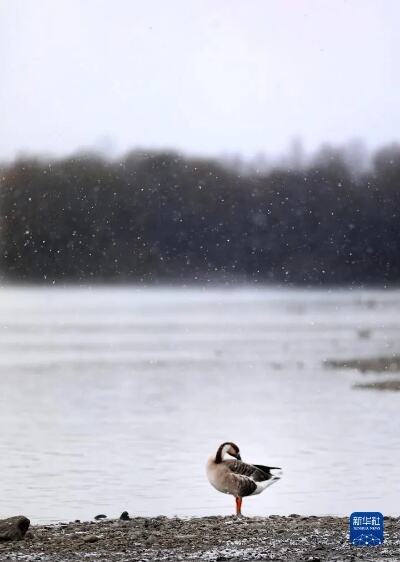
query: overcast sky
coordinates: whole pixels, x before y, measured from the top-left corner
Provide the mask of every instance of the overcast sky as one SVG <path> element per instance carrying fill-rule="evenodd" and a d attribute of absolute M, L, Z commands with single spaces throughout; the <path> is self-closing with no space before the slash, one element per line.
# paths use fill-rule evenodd
<path fill-rule="evenodd" d="M 355 138 L 363 139 L 369 147 L 399 139 L 400 131 L 400 36 L 399 32 L 400 2 L 396 0 L 47 0 L 0 0 L 0 158 L 10 158 L 21 152 L 65 154 L 83 147 L 93 147 L 118 154 L 132 147 L 172 147 L 191 153 L 215 154 L 238 153 L 250 156 L 262 152 L 275 156 L 285 151 L 293 138 L 302 138 L 308 151 L 325 141 L 339 145 Z"/>

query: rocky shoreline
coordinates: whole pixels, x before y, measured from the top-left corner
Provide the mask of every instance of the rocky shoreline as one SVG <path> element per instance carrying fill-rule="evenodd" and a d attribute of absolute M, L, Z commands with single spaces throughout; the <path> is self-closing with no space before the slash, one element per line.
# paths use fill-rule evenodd
<path fill-rule="evenodd" d="M 186 519 L 160 517 L 152 518 L 135 517 L 129 520 L 103 520 L 88 522 L 78 522 L 31 526 L 22 540 L 0 540 L 0 561 L 12 560 L 32 562 L 74 562 L 80 560 L 93 560 L 97 562 L 152 561 L 231 561 L 240 562 L 260 560 L 295 562 L 305 561 L 312 562 L 332 561 L 353 562 L 360 560 L 366 562 L 374 560 L 397 562 L 400 558 L 400 517 L 385 517 L 385 544 L 378 547 L 352 547 L 348 541 L 348 518 L 307 516 L 294 515 L 244 518 L 214 516 Z"/>

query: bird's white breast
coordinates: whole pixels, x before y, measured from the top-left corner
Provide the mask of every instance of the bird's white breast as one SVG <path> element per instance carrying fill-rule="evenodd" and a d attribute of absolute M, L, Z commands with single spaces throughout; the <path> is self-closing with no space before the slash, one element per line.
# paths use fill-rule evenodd
<path fill-rule="evenodd" d="M 223 493 L 229 494 L 230 493 L 224 481 L 223 474 L 221 474 L 220 467 L 215 462 L 213 458 L 210 458 L 206 466 L 206 471 L 207 477 L 210 483 L 214 488 Z"/>

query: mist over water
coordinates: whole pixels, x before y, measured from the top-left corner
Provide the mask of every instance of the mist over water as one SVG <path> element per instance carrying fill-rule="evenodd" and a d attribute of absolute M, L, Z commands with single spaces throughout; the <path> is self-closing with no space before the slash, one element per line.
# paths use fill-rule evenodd
<path fill-rule="evenodd" d="M 325 359 L 388 355 L 398 352 L 400 291 L 333 291 L 243 288 L 232 290 L 104 288 L 91 289 L 3 288 L 0 294 L 0 422 L 3 429 L 0 444 L 0 471 L 3 477 L 0 517 L 21 511 L 34 521 L 88 519 L 100 512 L 115 517 L 126 509 L 132 515 L 169 515 L 192 516 L 233 513 L 233 498 L 217 493 L 206 481 L 205 462 L 223 440 L 233 440 L 240 445 L 243 460 L 283 467 L 284 478 L 260 496 L 244 500 L 244 514 L 348 514 L 355 510 L 381 511 L 385 514 L 397 514 L 400 478 L 394 452 L 398 447 L 398 398 L 396 393 L 356 390 L 352 384 L 375 377 L 350 371 L 328 369 L 323 363 Z"/>

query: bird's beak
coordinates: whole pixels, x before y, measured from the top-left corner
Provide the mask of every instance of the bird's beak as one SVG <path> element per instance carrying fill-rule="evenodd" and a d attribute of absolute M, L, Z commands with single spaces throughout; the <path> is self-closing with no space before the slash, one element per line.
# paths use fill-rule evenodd
<path fill-rule="evenodd" d="M 242 460 L 240 455 L 239 452 L 236 456 L 236 459 L 240 461 Z"/>

